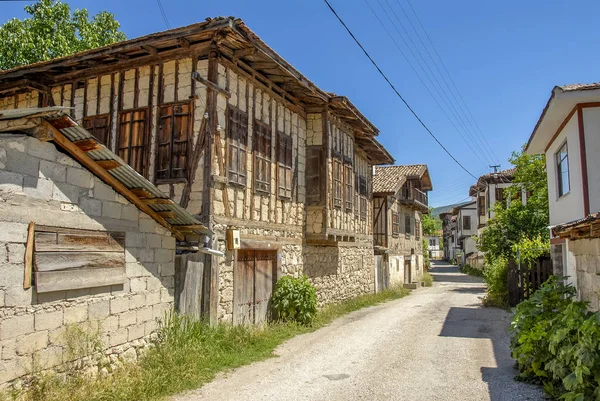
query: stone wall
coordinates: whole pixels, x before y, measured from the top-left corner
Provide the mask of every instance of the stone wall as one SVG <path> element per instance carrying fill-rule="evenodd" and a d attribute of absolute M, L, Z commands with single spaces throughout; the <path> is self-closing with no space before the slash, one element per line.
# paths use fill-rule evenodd
<path fill-rule="evenodd" d="M 338 243 L 337 246 L 318 246 L 306 245 L 303 250 L 304 268 L 304 273 L 308 275 L 317 290 L 319 306 L 341 301 L 364 294 L 374 292 L 374 255 L 372 244 L 366 243 Z"/>
<path fill-rule="evenodd" d="M 589 309 L 593 311 L 600 311 L 600 239 L 582 239 L 569 241 L 569 249 L 574 254 L 576 261 L 577 284 L 578 292 L 578 296 L 580 300 L 590 302 Z"/>
<path fill-rule="evenodd" d="M 110 370 L 123 359 L 132 360 L 147 345 L 148 339 L 157 327 L 157 321 L 173 305 L 175 238 L 165 229 L 147 216 L 69 157 L 56 149 L 55 145 L 22 135 L 0 134 L 0 387 L 36 369 L 62 368 L 72 354 L 65 333 L 69 328 L 77 327 L 98 337 L 101 351 L 80 360 L 78 366 L 91 372 Z M 43 225 L 93 230 L 125 232 L 126 283 L 120 285 L 42 293 L 37 294 L 35 286 L 27 290 L 23 290 L 24 256 L 28 222 Z"/>

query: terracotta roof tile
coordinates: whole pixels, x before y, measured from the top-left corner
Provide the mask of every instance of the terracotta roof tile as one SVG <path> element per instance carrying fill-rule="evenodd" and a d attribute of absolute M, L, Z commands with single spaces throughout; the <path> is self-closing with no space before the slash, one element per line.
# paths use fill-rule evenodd
<path fill-rule="evenodd" d="M 581 83 L 558 86 L 558 88 L 565 92 L 570 91 L 587 90 L 600 89 L 600 82 L 596 82 L 598 83 L 591 83 L 585 84 Z"/>
<path fill-rule="evenodd" d="M 373 178 L 373 193 L 385 193 L 396 192 L 399 188 L 405 182 L 408 177 L 421 177 L 427 170 L 427 166 L 423 164 L 419 164 L 415 165 L 383 166 L 376 166 Z"/>

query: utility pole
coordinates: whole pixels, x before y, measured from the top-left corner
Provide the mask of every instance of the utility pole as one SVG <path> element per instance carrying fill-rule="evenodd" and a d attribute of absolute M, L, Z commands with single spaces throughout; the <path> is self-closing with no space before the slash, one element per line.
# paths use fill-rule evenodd
<path fill-rule="evenodd" d="M 499 168 L 500 168 L 500 165 L 490 165 L 489 167 L 494 169 L 494 173 L 497 173 Z"/>

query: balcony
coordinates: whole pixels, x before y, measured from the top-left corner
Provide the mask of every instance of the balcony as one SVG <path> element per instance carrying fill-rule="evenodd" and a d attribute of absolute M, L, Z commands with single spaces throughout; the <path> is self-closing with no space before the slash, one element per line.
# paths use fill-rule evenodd
<path fill-rule="evenodd" d="M 428 210 L 428 198 L 427 194 L 415 188 L 402 188 L 400 191 L 400 195 L 399 200 L 401 204 L 416 206 L 426 211 Z"/>

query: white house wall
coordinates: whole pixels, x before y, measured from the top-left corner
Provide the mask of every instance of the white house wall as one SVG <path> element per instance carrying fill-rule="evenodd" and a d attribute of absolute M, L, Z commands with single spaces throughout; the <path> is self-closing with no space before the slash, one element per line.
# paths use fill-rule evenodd
<path fill-rule="evenodd" d="M 600 107 L 584 108 L 583 113 L 585 140 L 585 146 L 587 157 L 587 169 L 590 213 L 595 213 L 600 211 L 600 157 L 596 156 L 600 154 Z"/>

